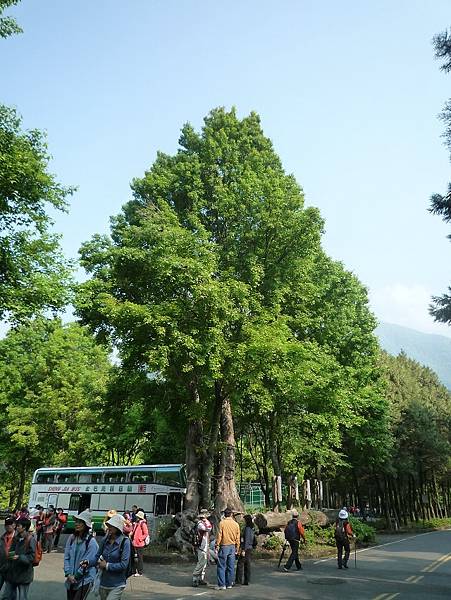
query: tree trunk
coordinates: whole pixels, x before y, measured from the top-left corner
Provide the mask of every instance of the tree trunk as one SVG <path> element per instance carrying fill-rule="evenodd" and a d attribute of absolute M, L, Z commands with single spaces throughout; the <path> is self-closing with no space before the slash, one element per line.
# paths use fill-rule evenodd
<path fill-rule="evenodd" d="M 220 428 L 222 445 L 218 475 L 217 492 L 215 499 L 215 507 L 217 511 L 221 511 L 228 507 L 237 512 L 243 512 L 244 508 L 236 488 L 235 477 L 235 439 L 232 412 L 229 398 L 222 389 L 221 394 L 221 409 Z"/>
<path fill-rule="evenodd" d="M 200 465 L 198 449 L 202 446 L 202 421 L 197 417 L 193 417 L 189 422 L 186 438 L 186 468 L 187 484 L 185 502 L 185 508 L 197 511 L 199 507 L 199 503 L 200 497 L 199 493 Z M 200 402 L 198 390 L 194 383 L 191 388 L 192 400 L 194 404 L 194 414 L 197 415 Z"/>
<path fill-rule="evenodd" d="M 19 474 L 19 483 L 17 492 L 16 509 L 20 509 L 23 505 L 23 502 L 25 486 L 26 475 L 27 459 L 25 455 L 20 465 Z"/>
<path fill-rule="evenodd" d="M 208 447 L 204 447 L 203 458 L 201 469 L 201 502 L 202 508 L 209 508 L 211 503 L 212 493 L 211 478 L 214 458 L 217 445 L 221 413 L 221 405 L 222 401 L 221 394 L 221 386 L 219 382 L 215 382 L 215 398 L 210 423 L 210 431 Z"/>
<path fill-rule="evenodd" d="M 274 413 L 272 413 L 270 419 L 270 427 L 269 436 L 270 442 L 271 460 L 273 469 L 274 477 L 276 478 L 282 476 L 281 469 L 280 459 L 277 444 L 274 438 L 275 425 L 274 421 L 275 417 Z M 278 513 L 281 509 L 281 500 L 277 501 L 274 493 L 273 496 L 273 510 Z"/>

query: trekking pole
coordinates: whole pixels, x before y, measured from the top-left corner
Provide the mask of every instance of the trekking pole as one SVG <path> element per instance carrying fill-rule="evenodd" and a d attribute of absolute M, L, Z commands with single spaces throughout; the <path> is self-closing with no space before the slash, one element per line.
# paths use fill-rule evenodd
<path fill-rule="evenodd" d="M 86 599 L 88 594 L 85 594 L 83 590 L 85 577 L 86 573 L 86 567 L 82 567 L 82 576 L 80 590 L 81 588 L 81 600 L 85 600 Z"/>
<path fill-rule="evenodd" d="M 278 569 L 279 569 L 285 553 L 285 551 L 287 547 L 287 542 L 285 541 L 282 549 L 278 564 Z"/>
<path fill-rule="evenodd" d="M 356 551 L 357 537 L 355 537 L 354 540 L 354 553 L 355 557 L 354 555 L 355 561 L 355 568 L 357 568 L 356 565 Z"/>

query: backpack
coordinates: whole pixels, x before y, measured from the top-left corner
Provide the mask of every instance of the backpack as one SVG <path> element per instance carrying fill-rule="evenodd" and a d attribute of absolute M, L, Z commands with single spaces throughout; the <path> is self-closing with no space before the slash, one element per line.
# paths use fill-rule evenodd
<path fill-rule="evenodd" d="M 135 552 L 129 538 L 125 537 L 124 537 L 121 543 L 120 548 L 120 554 L 122 558 L 122 554 L 124 546 L 127 540 L 129 541 L 130 549 L 130 555 L 128 563 L 125 572 L 126 579 L 127 579 L 131 576 L 132 576 L 135 570 Z"/>
<path fill-rule="evenodd" d="M 284 531 L 286 540 L 290 541 L 290 540 L 294 541 L 295 540 L 300 540 L 300 536 L 297 519 L 293 518 L 288 523 Z"/>
<path fill-rule="evenodd" d="M 335 529 L 334 536 L 337 541 L 341 541 L 341 542 L 345 541 L 347 537 L 345 525 L 345 521 L 341 519 L 340 519 L 336 522 L 335 527 Z"/>
<path fill-rule="evenodd" d="M 120 557 L 122 558 L 123 549 L 127 540 L 129 541 L 130 551 L 129 560 L 125 570 L 125 574 L 126 580 L 133 575 L 135 570 L 135 552 L 131 541 L 127 536 L 123 536 L 120 546 Z M 106 541 L 106 537 L 103 541 L 101 548 L 101 553 L 102 555 Z"/>
<path fill-rule="evenodd" d="M 42 558 L 43 553 L 42 548 L 40 541 L 36 541 L 36 545 L 35 552 L 32 563 L 33 567 L 37 567 L 40 563 Z M 25 544 L 24 545 L 26 549 L 27 550 L 30 544 L 30 541 L 32 536 L 30 535 L 29 534 L 25 540 Z"/>

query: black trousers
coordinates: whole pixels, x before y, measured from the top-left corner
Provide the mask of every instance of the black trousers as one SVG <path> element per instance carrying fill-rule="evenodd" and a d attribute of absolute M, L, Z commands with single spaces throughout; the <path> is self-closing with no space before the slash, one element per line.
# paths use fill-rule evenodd
<path fill-rule="evenodd" d="M 136 559 L 134 563 L 135 567 L 134 571 L 142 575 L 143 573 L 143 558 L 144 548 L 142 547 L 133 547 L 133 550 L 135 554 Z"/>
<path fill-rule="evenodd" d="M 245 550 L 245 555 L 244 557 L 240 555 L 238 559 L 236 574 L 236 583 L 243 584 L 249 584 L 251 579 L 251 565 L 252 549 L 247 549 L 249 550 Z"/>
<path fill-rule="evenodd" d="M 288 540 L 291 548 L 291 553 L 285 566 L 285 567 L 289 571 L 294 561 L 298 570 L 301 568 L 301 563 L 299 559 L 299 549 L 300 541 L 296 540 Z"/>
<path fill-rule="evenodd" d="M 73 590 L 67 590 L 67 600 L 85 600 L 87 597 L 88 592 L 90 588 L 90 584 L 88 583 L 87 585 L 81 586 L 77 589 Z"/>
<path fill-rule="evenodd" d="M 350 544 L 349 540 L 336 540 L 337 550 L 337 558 L 338 566 L 340 567 L 347 564 L 350 556 Z M 343 558 L 343 548 L 345 550 L 344 561 Z"/>

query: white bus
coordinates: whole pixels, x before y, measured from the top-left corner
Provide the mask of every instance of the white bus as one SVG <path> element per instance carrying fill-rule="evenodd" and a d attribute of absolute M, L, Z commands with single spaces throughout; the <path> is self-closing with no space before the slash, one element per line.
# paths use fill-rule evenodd
<path fill-rule="evenodd" d="M 163 465 L 150 465 L 98 467 L 41 468 L 36 470 L 33 476 L 30 493 L 29 508 L 33 508 L 38 504 L 46 508 L 51 505 L 57 508 L 62 508 L 68 515 L 67 530 L 73 529 L 73 517 L 86 509 L 91 510 L 93 517 L 93 529 L 101 532 L 103 520 L 108 510 L 113 509 L 121 514 L 135 505 L 143 509 L 146 514 L 150 530 L 155 534 L 159 518 L 175 514 L 183 509 L 183 498 L 186 491 L 186 483 L 184 467 L 180 464 L 165 464 Z"/>

